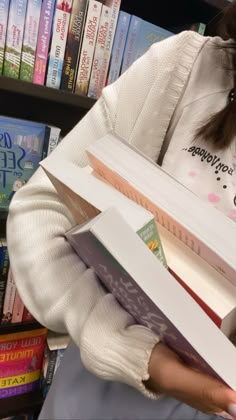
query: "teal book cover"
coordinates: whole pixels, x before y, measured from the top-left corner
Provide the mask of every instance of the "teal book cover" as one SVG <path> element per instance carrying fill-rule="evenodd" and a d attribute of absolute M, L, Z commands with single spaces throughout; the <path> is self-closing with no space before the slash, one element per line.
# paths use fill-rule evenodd
<path fill-rule="evenodd" d="M 46 125 L 44 124 L 6 117 L 0 115 L 0 208 L 7 210 L 10 202 L 16 191 L 25 185 L 38 167 L 40 161 L 44 156 L 47 145 L 48 129 Z"/>

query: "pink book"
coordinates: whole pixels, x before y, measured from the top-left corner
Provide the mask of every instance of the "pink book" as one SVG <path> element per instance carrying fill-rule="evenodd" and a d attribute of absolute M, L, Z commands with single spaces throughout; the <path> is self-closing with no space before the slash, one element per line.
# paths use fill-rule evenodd
<path fill-rule="evenodd" d="M 34 70 L 33 83 L 41 85 L 44 85 L 46 75 L 46 71 L 51 35 L 52 25 L 55 7 L 56 0 L 43 0 L 40 18 L 38 36 L 36 52 L 35 59 L 35 65 Z"/>

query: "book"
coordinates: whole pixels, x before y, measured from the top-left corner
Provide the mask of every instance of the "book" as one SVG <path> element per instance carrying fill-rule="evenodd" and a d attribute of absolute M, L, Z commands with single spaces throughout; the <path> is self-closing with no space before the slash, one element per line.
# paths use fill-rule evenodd
<path fill-rule="evenodd" d="M 7 285 L 8 274 L 9 268 L 9 257 L 6 239 L 4 238 L 0 238 L 1 249 L 0 254 L 0 319 L 2 318 L 4 303 L 5 296 Z"/>
<path fill-rule="evenodd" d="M 38 35 L 40 17 L 42 4 L 42 0 L 28 0 L 25 25 L 23 40 L 21 60 L 20 66 L 20 70 L 19 79 L 27 81 L 32 82 L 33 78 L 35 59 Z"/>
<path fill-rule="evenodd" d="M 35 60 L 34 72 L 33 77 L 33 83 L 41 85 L 44 85 L 45 81 L 49 50 L 52 28 L 53 19 L 55 8 L 56 0 L 43 0 L 42 5 L 39 24 L 38 36 L 36 49 Z"/>
<path fill-rule="evenodd" d="M 72 0 L 57 0 L 54 18 L 53 23 L 52 36 L 47 73 L 46 82 L 46 86 L 53 88 L 59 89 L 60 88 L 62 73 L 65 52 L 67 36 L 68 31 L 71 12 L 72 4 Z"/>
<path fill-rule="evenodd" d="M 83 38 L 78 66 L 76 80 L 75 89 L 75 93 L 78 94 L 87 95 L 92 64 L 99 23 L 102 6 L 102 3 L 96 0 L 90 0 L 88 6 L 84 30 Z"/>
<path fill-rule="evenodd" d="M 121 69 L 121 74 L 125 72 L 132 63 L 137 60 L 140 56 L 144 54 L 153 43 L 158 42 L 168 37 L 173 35 L 173 33 L 165 29 L 151 23 L 139 17 L 132 15 L 128 32 L 127 39 L 125 46 L 122 64 Z"/>
<path fill-rule="evenodd" d="M 82 43 L 84 26 L 86 18 L 87 9 L 89 0 L 76 0 L 78 1 L 73 1 L 71 15 L 68 32 L 65 53 L 63 67 L 61 83 L 60 89 L 72 92 L 74 90 L 75 86 L 76 71 L 78 63 L 81 45 Z"/>
<path fill-rule="evenodd" d="M 101 94 L 103 88 L 107 83 L 107 76 L 110 59 L 113 43 L 119 13 L 120 9 L 121 0 L 105 0 L 105 5 L 110 8 L 110 16 L 108 30 L 105 35 L 103 42 L 105 42 L 104 48 L 101 50 L 98 46 L 98 50 L 100 50 L 99 56 L 99 60 L 97 56 L 96 68 L 95 66 L 94 70 L 95 74 L 93 74 L 93 78 L 91 79 L 91 83 L 89 83 L 88 96 L 97 99 Z"/>
<path fill-rule="evenodd" d="M 38 167 L 40 160 L 47 155 L 49 136 L 49 129 L 47 125 L 40 123 L 8 117 L 0 116 L 0 136 L 1 152 L 0 175 L 0 208 L 4 209 L 8 209 L 11 200 L 16 191 L 24 185 L 32 175 Z"/>
<path fill-rule="evenodd" d="M 138 324 L 144 325 L 160 336 L 161 340 L 169 347 L 177 353 L 184 362 L 193 367 L 218 379 L 233 389 L 236 387 L 236 377 L 232 368 L 236 361 L 236 349 L 231 342 L 220 330 L 194 300 L 152 253 L 130 225 L 130 219 L 121 215 L 118 209 L 111 207 L 82 226 L 76 226 L 65 235 L 76 252 L 86 265 L 93 269 L 104 286 L 134 318 Z"/>
<path fill-rule="evenodd" d="M 91 175 L 89 171 L 79 167 L 72 162 L 68 162 L 62 159 L 57 159 L 55 162 L 50 156 L 39 163 L 44 170 L 62 199 L 70 210 L 73 216 L 78 224 L 83 224 L 110 207 L 111 205 L 118 208 L 122 214 L 132 220 L 132 225 L 134 229 L 147 244 L 158 259 L 166 266 L 166 261 L 159 235 L 153 215 L 148 211 L 126 197 L 121 193 L 97 178 Z M 61 168 L 66 166 L 67 171 L 61 171 Z"/>
<path fill-rule="evenodd" d="M 16 291 L 16 286 L 12 272 L 11 267 L 9 267 L 8 273 L 7 282 L 4 300 L 3 311 L 2 315 L 1 324 L 10 324 L 12 321 L 13 309 Z"/>
<path fill-rule="evenodd" d="M 61 140 L 61 136 L 60 138 L 61 133 L 61 129 L 58 127 L 50 125 L 49 127 L 50 131 L 49 138 L 47 154 L 47 156 L 53 151 L 60 142 Z"/>
<path fill-rule="evenodd" d="M 108 79 L 107 83 L 108 85 L 112 83 L 119 77 L 120 73 L 122 60 L 124 52 L 125 45 L 128 32 L 131 16 L 130 14 L 121 10 L 119 14 L 118 19 L 117 26 L 115 34 L 113 46 L 112 48 L 110 64 L 109 63 Z"/>
<path fill-rule="evenodd" d="M 3 75 L 9 77 L 17 79 L 19 78 L 21 56 L 24 30 L 27 4 L 27 0 L 10 0 L 9 12 L 6 39 L 6 43 L 4 60 L 3 67 Z"/>
<path fill-rule="evenodd" d="M 47 331 L 45 328 L 30 331 L 0 335 L 0 399 L 27 393 L 36 390 L 39 386 L 40 373 L 44 347 Z"/>
<path fill-rule="evenodd" d="M 2 74 L 5 51 L 6 34 L 7 30 L 9 7 L 10 0 L 1 0 L 0 3 L 0 75 Z"/>
<path fill-rule="evenodd" d="M 151 247 L 160 243 L 161 247 L 159 257 L 168 268 L 171 273 L 194 298 L 202 308 L 220 329 L 230 338 L 235 331 L 236 295 L 236 288 L 219 273 L 203 260 L 181 241 L 157 223 L 157 229 L 158 237 L 152 233 L 152 229 L 146 229 L 142 237 L 147 244 Z M 126 204 L 126 197 L 114 189 L 112 193 L 111 186 L 107 185 L 92 172 L 92 168 L 86 167 L 82 169 L 76 165 L 63 159 L 55 161 L 49 158 L 40 164 L 44 169 L 63 200 L 72 213 L 77 223 L 81 224 L 93 218 L 96 214 L 109 208 L 110 205 L 117 206 L 127 218 L 131 213 L 133 218 L 137 208 L 131 207 L 128 211 L 127 204 L 130 206 L 131 199 Z M 67 171 L 61 171 L 62 166 Z M 146 223 L 144 219 L 142 226 Z M 89 174 L 95 175 L 92 178 Z M 152 219 L 147 218 L 146 222 Z"/>
<path fill-rule="evenodd" d="M 205 202 L 175 179 L 166 171 L 134 147 L 113 133 L 109 133 L 89 146 L 87 150 L 90 165 L 101 178 L 150 211 L 154 216 L 156 221 L 181 241 L 227 279 L 235 285 L 236 257 L 232 245 L 236 232 L 236 224 L 209 203 Z"/>
<path fill-rule="evenodd" d="M 105 58 L 105 51 L 108 35 L 109 27 L 111 16 L 111 9 L 103 3 L 102 7 L 97 36 L 94 55 L 93 58 L 91 72 L 88 89 L 88 96 L 90 97 L 97 98 L 97 94 L 99 89 L 100 77 Z"/>
<path fill-rule="evenodd" d="M 22 319 L 23 324 L 25 322 L 30 322 L 35 320 L 31 313 L 29 311 L 25 306 L 24 309 Z"/>

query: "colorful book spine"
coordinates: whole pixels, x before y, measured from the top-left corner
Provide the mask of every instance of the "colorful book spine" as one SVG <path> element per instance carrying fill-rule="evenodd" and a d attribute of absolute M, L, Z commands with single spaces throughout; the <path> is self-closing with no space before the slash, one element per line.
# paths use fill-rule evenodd
<path fill-rule="evenodd" d="M 100 80 L 100 75 L 102 70 L 105 63 L 104 56 L 105 58 L 105 50 L 107 42 L 109 27 L 111 16 L 111 8 L 103 4 L 102 8 L 97 37 L 96 42 L 95 50 L 93 59 L 90 79 L 89 84 L 88 92 L 88 96 L 91 97 L 96 98 L 99 90 Z"/>
<path fill-rule="evenodd" d="M 16 291 L 16 285 L 13 276 L 11 268 L 10 268 L 8 272 L 7 284 L 6 289 L 4 301 L 2 318 L 1 323 L 3 324 L 7 324 L 11 323 L 12 319 L 13 309 Z"/>
<path fill-rule="evenodd" d="M 108 34 L 106 41 L 106 45 L 102 62 L 99 73 L 99 79 L 96 85 L 96 92 L 91 89 L 89 97 L 90 96 L 94 98 L 98 98 L 101 94 L 103 88 L 106 84 L 109 65 L 112 48 L 116 29 L 118 17 L 120 9 L 121 0 L 108 0 L 104 3 L 111 8 L 111 15 L 109 27 Z"/>
<path fill-rule="evenodd" d="M 65 52 L 67 36 L 68 31 L 71 12 L 72 4 L 72 0 L 68 0 L 65 2 L 60 1 L 62 0 L 57 0 L 56 8 L 55 13 L 53 25 L 52 37 L 47 74 L 46 82 L 46 86 L 53 88 L 59 89 L 60 88 L 62 73 Z"/>
<path fill-rule="evenodd" d="M 17 289 L 16 290 L 15 297 L 13 307 L 12 318 L 11 323 L 18 323 L 22 322 L 23 315 L 24 309 L 24 304 L 21 298 Z"/>
<path fill-rule="evenodd" d="M 1 238 L 0 243 L 1 243 L 0 254 L 0 319 L 2 318 L 4 303 L 5 296 L 7 285 L 8 274 L 9 268 L 9 257 L 6 239 L 5 238 Z"/>
<path fill-rule="evenodd" d="M 27 0 L 11 0 L 9 9 L 8 28 L 7 26 L 6 43 L 5 54 L 3 66 L 3 75 L 17 79 L 19 78 L 21 56 L 24 30 L 27 4 Z"/>
<path fill-rule="evenodd" d="M 63 66 L 61 85 L 60 89 L 72 92 L 74 90 L 76 75 L 76 70 L 79 57 L 80 50 L 82 43 L 83 31 L 86 18 L 86 13 L 88 5 L 88 0 L 74 0 L 72 7 L 70 22 L 68 32 L 66 47 Z"/>
<path fill-rule="evenodd" d="M 33 391 L 39 387 L 40 372 L 41 368 L 44 348 L 47 330 L 44 328 L 25 332 L 21 332 L 13 334 L 5 334 L 0 337 L 0 350 L 1 354 L 0 361 L 0 399 L 27 393 Z"/>
<path fill-rule="evenodd" d="M 87 95 L 92 63 L 97 35 L 99 24 L 102 5 L 101 3 L 95 0 L 90 0 L 89 2 L 86 20 L 85 25 L 84 33 L 78 69 L 75 89 L 75 93 L 80 94 Z"/>
<path fill-rule="evenodd" d="M 36 50 L 38 34 L 40 16 L 42 4 L 42 0 L 28 0 L 25 28 L 23 41 L 21 61 L 20 70 L 20 79 L 32 82 L 33 78 L 34 67 Z"/>
<path fill-rule="evenodd" d="M 130 23 L 131 15 L 123 11 L 120 11 L 117 24 L 117 28 L 115 34 L 113 46 L 112 50 L 110 63 L 108 75 L 108 80 L 107 84 L 111 84 L 119 77 L 120 73 L 122 60 L 124 52 L 126 40 Z"/>
<path fill-rule="evenodd" d="M 3 68 L 4 56 L 5 52 L 5 48 L 6 36 L 8 19 L 9 7 L 9 1 L 11 0 L 0 0 L 0 75 L 2 74 Z"/>
<path fill-rule="evenodd" d="M 49 47 L 50 43 L 52 26 L 56 0 L 43 0 L 40 18 L 38 35 L 36 51 L 34 72 L 33 79 L 33 83 L 41 85 L 44 85 L 46 75 L 46 71 L 48 58 Z"/>

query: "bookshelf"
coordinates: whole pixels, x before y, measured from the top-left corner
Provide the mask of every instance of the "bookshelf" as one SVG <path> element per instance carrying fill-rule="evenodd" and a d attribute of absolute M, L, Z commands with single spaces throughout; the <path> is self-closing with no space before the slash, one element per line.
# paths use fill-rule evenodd
<path fill-rule="evenodd" d="M 60 127 L 62 131 L 62 136 L 65 136 L 74 126 L 89 110 L 96 101 L 90 98 L 54 89 L 0 76 L 0 114 L 37 121 L 54 125 Z M 180 25 L 193 22 L 202 22 L 208 24 L 215 17 L 219 14 L 221 10 L 229 4 L 229 0 L 166 0 L 158 3 L 158 9 L 152 0 L 145 0 L 145 7 L 143 0 L 122 0 L 121 9 L 167 29 L 171 26 Z M 43 400 L 40 391 L 32 393 L 18 396 L 6 399 L 2 399 L 0 403 L 0 419 L 7 416 L 18 415 L 26 411 L 31 410 L 39 411 Z M 36 322 L 32 322 L 27 324 L 13 324 L 4 326 L 0 326 L 0 334 L 23 331 L 42 327 Z M 6 212 L 0 215 L 0 230 L 2 234 L 5 229 L 5 224 Z M 206 34 L 213 34 L 210 26 L 206 29 Z"/>

